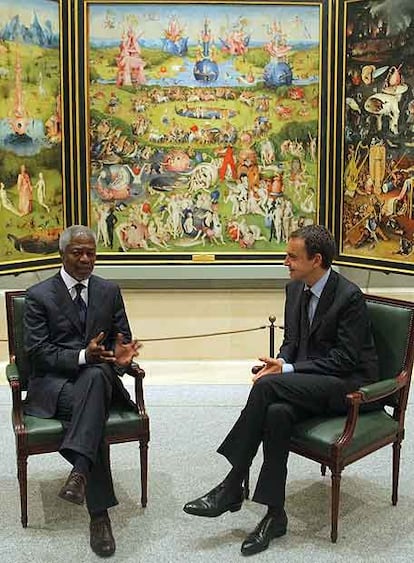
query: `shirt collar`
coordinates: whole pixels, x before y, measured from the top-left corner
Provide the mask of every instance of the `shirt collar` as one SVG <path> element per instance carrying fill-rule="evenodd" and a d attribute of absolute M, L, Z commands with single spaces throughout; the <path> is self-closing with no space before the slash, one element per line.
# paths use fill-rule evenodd
<path fill-rule="evenodd" d="M 75 279 L 67 273 L 63 266 L 62 266 L 60 270 L 60 274 L 66 286 L 69 291 L 79 283 L 82 283 L 87 289 L 88 287 L 90 277 L 83 280 L 79 281 Z"/>
<path fill-rule="evenodd" d="M 305 286 L 305 290 L 309 289 L 313 295 L 314 295 L 319 299 L 327 282 L 331 272 L 331 268 L 329 268 L 317 282 L 310 288 L 306 285 Z"/>

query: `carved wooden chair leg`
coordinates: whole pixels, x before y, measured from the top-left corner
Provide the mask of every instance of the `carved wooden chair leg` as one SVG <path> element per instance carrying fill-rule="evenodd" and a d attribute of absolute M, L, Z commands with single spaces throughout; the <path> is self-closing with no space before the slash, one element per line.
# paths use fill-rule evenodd
<path fill-rule="evenodd" d="M 336 543 L 338 534 L 338 527 L 339 505 L 340 491 L 341 473 L 340 469 L 335 468 L 330 471 L 332 471 L 331 478 L 332 483 L 331 492 L 331 539 L 332 543 Z"/>
<path fill-rule="evenodd" d="M 327 466 L 325 464 L 321 464 L 320 471 L 321 469 L 321 475 L 324 476 L 326 475 L 326 470 Z"/>
<path fill-rule="evenodd" d="M 19 485 L 20 493 L 21 515 L 21 522 L 23 527 L 26 528 L 28 523 L 27 504 L 27 456 L 22 454 L 18 454 L 17 467 L 17 474 Z"/>
<path fill-rule="evenodd" d="M 147 504 L 147 482 L 148 476 L 147 478 L 148 472 L 148 442 L 141 440 L 140 443 L 140 457 L 141 479 L 141 505 L 144 509 Z"/>
<path fill-rule="evenodd" d="M 393 443 L 393 459 L 392 482 L 392 503 L 395 507 L 398 501 L 398 495 L 399 475 L 400 459 L 401 445 L 401 441 L 399 437 L 398 440 Z"/>
<path fill-rule="evenodd" d="M 243 483 L 243 491 L 244 497 L 245 499 L 249 499 L 250 491 L 249 486 L 249 482 L 250 472 L 251 471 L 247 470 Z"/>

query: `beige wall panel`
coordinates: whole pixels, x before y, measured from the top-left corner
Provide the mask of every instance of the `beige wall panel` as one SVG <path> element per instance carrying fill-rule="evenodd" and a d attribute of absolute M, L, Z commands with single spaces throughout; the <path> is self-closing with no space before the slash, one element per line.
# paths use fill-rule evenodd
<path fill-rule="evenodd" d="M 248 329 L 270 324 L 267 317 L 272 314 L 276 315 L 278 324 L 283 324 L 284 289 L 231 290 L 227 289 L 201 290 L 182 289 L 176 290 L 124 289 L 123 293 L 128 314 L 133 332 L 137 338 L 146 339 L 163 338 Z M 141 353 L 141 360 L 252 360 L 269 351 L 269 333 L 268 329 L 259 331 L 212 337 L 146 342 Z M 4 289 L 0 294 L 0 361 L 7 359 L 7 334 L 4 295 Z M 391 288 L 373 288 L 368 292 L 414 301 L 414 290 Z M 282 331 L 276 329 L 276 351 L 280 343 Z"/>
<path fill-rule="evenodd" d="M 209 333 L 249 329 L 269 324 L 268 317 L 272 314 L 276 315 L 278 322 L 282 323 L 284 291 L 258 290 L 248 291 L 220 290 L 206 291 L 202 290 L 136 291 L 124 290 L 123 293 L 128 314 L 134 334 L 139 338 L 146 339 L 204 334 Z M 146 342 L 141 353 L 142 358 L 151 359 L 245 359 L 255 358 L 262 353 L 267 354 L 269 349 L 269 330 L 265 329 L 260 331 L 220 336 L 151 342 Z"/>

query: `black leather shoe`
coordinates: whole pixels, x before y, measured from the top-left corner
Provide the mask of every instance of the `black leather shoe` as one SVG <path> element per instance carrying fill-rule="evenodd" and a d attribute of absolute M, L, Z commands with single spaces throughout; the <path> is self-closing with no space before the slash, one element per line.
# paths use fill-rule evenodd
<path fill-rule="evenodd" d="M 236 488 L 230 488 L 225 483 L 221 483 L 205 495 L 195 500 L 189 502 L 184 505 L 183 510 L 188 514 L 207 517 L 216 517 L 228 511 L 233 512 L 240 511 L 244 497 L 241 485 Z"/>
<path fill-rule="evenodd" d="M 62 499 L 73 503 L 79 505 L 83 504 L 85 496 L 86 479 L 85 475 L 79 472 L 72 470 L 65 484 L 57 495 Z"/>
<path fill-rule="evenodd" d="M 271 540 L 271 539 L 282 536 L 286 533 L 287 525 L 287 517 L 285 512 L 283 511 L 281 515 L 277 517 L 267 514 L 260 522 L 252 533 L 248 535 L 242 544 L 241 549 L 241 553 L 244 555 L 252 555 L 258 553 L 267 549 Z"/>
<path fill-rule="evenodd" d="M 114 538 L 112 532 L 110 520 L 107 515 L 102 515 L 104 516 L 91 517 L 90 526 L 90 545 L 93 551 L 100 557 L 108 557 L 114 554 L 116 547 Z"/>

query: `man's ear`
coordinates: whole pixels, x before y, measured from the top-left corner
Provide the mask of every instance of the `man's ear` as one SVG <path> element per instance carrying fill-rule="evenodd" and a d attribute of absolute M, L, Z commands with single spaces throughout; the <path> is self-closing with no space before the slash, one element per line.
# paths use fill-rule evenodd
<path fill-rule="evenodd" d="M 320 266 L 322 266 L 323 261 L 322 256 L 320 253 L 315 253 L 314 257 L 315 263 L 315 265 Z"/>

